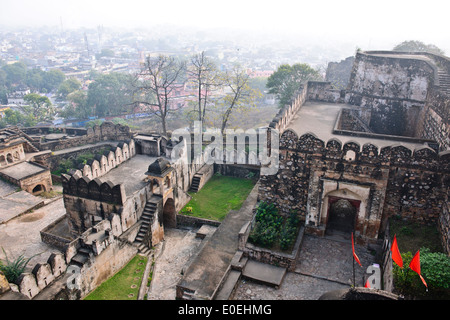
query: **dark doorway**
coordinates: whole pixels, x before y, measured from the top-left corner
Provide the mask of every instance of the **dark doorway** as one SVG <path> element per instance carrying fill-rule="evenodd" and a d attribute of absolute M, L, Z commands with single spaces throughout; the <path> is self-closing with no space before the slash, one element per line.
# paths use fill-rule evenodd
<path fill-rule="evenodd" d="M 354 229 L 356 220 L 356 216 L 359 210 L 360 201 L 356 200 L 347 199 L 336 197 L 329 197 L 328 209 L 328 213 L 327 232 L 331 233 L 335 231 L 346 233 L 351 233 Z"/>
<path fill-rule="evenodd" d="M 39 184 L 40 185 L 37 185 L 33 188 L 32 193 L 32 194 L 36 195 L 41 193 L 45 191 L 45 187 L 43 185 Z"/>
<path fill-rule="evenodd" d="M 176 213 L 174 200 L 172 198 L 168 198 L 166 202 L 163 209 L 163 219 L 164 227 L 167 228 L 176 228 Z"/>

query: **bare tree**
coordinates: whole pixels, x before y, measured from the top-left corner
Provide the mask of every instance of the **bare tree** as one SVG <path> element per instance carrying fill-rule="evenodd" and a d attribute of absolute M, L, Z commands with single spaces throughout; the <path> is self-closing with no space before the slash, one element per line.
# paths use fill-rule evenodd
<path fill-rule="evenodd" d="M 219 89 L 223 86 L 221 74 L 214 62 L 206 56 L 204 51 L 191 57 L 190 64 L 188 68 L 188 75 L 189 79 L 194 85 L 198 96 L 195 111 L 198 114 L 197 119 L 204 124 L 207 107 L 214 91 Z"/>
<path fill-rule="evenodd" d="M 176 98 L 174 90 L 179 89 L 184 85 L 179 82 L 185 70 L 185 63 L 169 56 L 160 55 L 153 59 L 150 55 L 146 59 L 145 64 L 141 71 L 137 74 L 133 82 L 134 92 L 134 105 L 145 106 L 147 111 L 152 113 L 156 116 L 160 118 L 162 127 L 163 134 L 167 137 L 167 115 L 178 108 L 173 103 Z"/>
<path fill-rule="evenodd" d="M 249 84 L 249 75 L 243 69 L 236 65 L 234 68 L 226 72 L 224 81 L 228 92 L 223 98 L 221 103 L 223 104 L 224 108 L 221 117 L 221 132 L 224 133 L 231 115 L 234 112 L 254 105 L 256 100 L 262 93 L 258 90 L 252 89 Z"/>

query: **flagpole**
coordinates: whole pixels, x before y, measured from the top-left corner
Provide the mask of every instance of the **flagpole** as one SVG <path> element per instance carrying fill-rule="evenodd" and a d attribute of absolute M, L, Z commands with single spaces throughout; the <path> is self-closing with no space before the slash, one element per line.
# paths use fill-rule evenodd
<path fill-rule="evenodd" d="M 352 258 L 353 264 L 352 262 L 353 268 L 353 285 L 354 289 L 356 287 L 355 282 L 355 261 L 353 260 L 355 260 L 352 256 Z"/>
<path fill-rule="evenodd" d="M 352 232 L 352 261 L 353 277 L 353 285 L 354 289 L 356 287 L 355 282 L 355 259 L 353 254 L 354 252 L 353 245 L 354 247 L 353 231 Z"/>

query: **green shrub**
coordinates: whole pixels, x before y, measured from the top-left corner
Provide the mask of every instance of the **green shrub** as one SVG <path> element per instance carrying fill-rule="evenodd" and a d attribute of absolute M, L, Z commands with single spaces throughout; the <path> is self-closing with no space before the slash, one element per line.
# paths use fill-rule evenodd
<path fill-rule="evenodd" d="M 290 248 L 295 240 L 298 231 L 299 219 L 296 212 L 291 212 L 288 217 L 285 218 L 280 215 L 274 204 L 270 204 L 265 202 L 261 202 L 256 210 L 255 225 L 249 236 L 249 241 L 254 244 L 264 247 L 271 248 L 278 244 L 282 251 Z"/>
<path fill-rule="evenodd" d="M 17 258 L 13 260 L 9 260 L 6 253 L 4 249 L 2 248 L 3 251 L 5 256 L 5 265 L 4 263 L 0 261 L 0 271 L 2 271 L 9 283 L 14 283 L 19 276 L 23 273 L 28 263 L 33 257 L 27 258 L 27 259 L 22 255 L 21 255 Z"/>
<path fill-rule="evenodd" d="M 450 299 L 450 259 L 445 253 L 437 252 L 432 252 L 427 248 L 421 248 L 420 251 L 421 273 L 426 282 L 428 287 L 428 292 L 417 274 L 408 267 L 414 255 L 410 252 L 402 253 L 404 268 L 402 269 L 395 264 L 393 270 L 395 290 L 399 293 L 407 297 L 412 297 L 422 299 Z"/>

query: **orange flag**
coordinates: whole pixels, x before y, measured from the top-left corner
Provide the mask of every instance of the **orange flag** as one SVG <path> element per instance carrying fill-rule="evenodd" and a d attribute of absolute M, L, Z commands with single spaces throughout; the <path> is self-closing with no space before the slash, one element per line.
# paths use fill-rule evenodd
<path fill-rule="evenodd" d="M 370 286 L 369 279 L 367 279 L 365 284 L 364 287 L 366 288 L 370 288 Z"/>
<path fill-rule="evenodd" d="M 352 243 L 352 247 L 353 255 L 354 259 L 358 262 L 358 264 L 362 267 L 361 263 L 358 257 L 355 252 L 354 243 L 353 237 L 353 233 L 352 231 L 351 237 Z"/>
<path fill-rule="evenodd" d="M 427 285 L 424 279 L 421 274 L 420 265 L 420 251 L 419 249 L 411 261 L 409 266 L 411 269 L 412 270 L 417 273 L 425 286 L 427 287 Z"/>
<path fill-rule="evenodd" d="M 402 258 L 400 252 L 398 248 L 396 236 L 395 234 L 394 237 L 391 247 L 392 256 L 392 260 L 401 268 L 403 268 L 403 263 Z"/>

